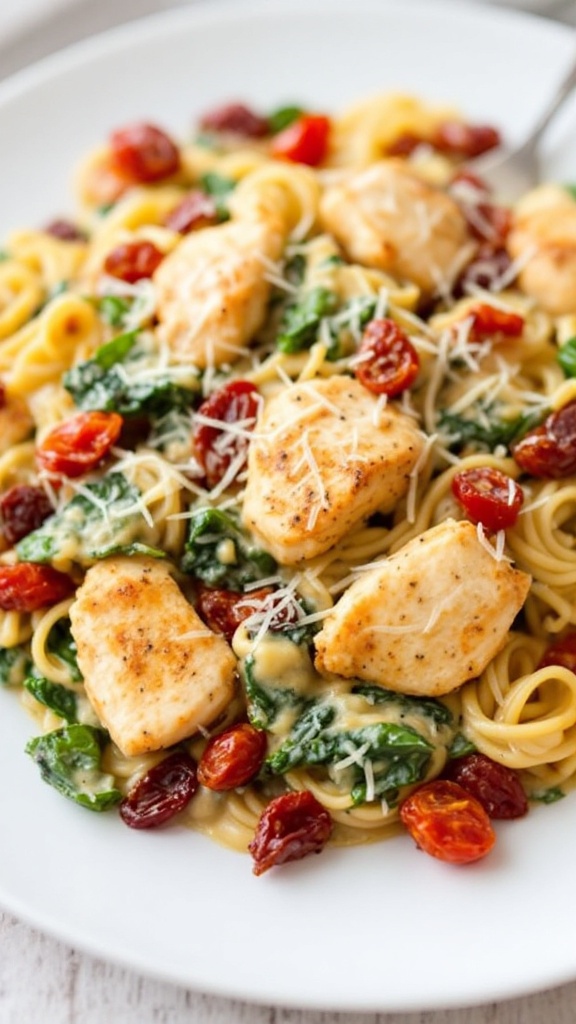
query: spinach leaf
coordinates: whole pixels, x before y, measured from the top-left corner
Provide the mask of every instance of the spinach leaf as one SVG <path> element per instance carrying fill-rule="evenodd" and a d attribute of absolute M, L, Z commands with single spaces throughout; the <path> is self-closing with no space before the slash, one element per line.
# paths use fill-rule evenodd
<path fill-rule="evenodd" d="M 77 646 L 71 632 L 70 619 L 60 619 L 52 626 L 47 639 L 47 648 L 50 654 L 57 658 L 68 668 L 71 680 L 79 683 L 82 678 L 77 662 Z"/>
<path fill-rule="evenodd" d="M 349 772 L 351 801 L 354 806 L 367 801 L 368 789 L 364 764 L 370 761 L 373 779 L 371 799 L 384 799 L 392 806 L 398 801 L 400 788 L 421 780 L 425 776 L 433 749 L 432 745 L 413 728 L 383 721 L 352 729 L 331 727 L 337 715 L 336 708 L 327 701 L 315 701 L 308 705 L 294 725 L 288 737 L 264 762 L 264 771 L 275 775 L 284 773 L 298 767 L 328 766 L 335 772 L 345 770 Z"/>
<path fill-rule="evenodd" d="M 111 472 L 97 482 L 85 485 L 83 492 L 79 493 L 60 511 L 53 514 L 36 530 L 30 533 L 16 545 L 18 556 L 22 561 L 48 563 L 58 558 L 64 548 L 70 552 L 70 560 L 75 564 L 86 566 L 113 553 L 139 554 L 143 553 L 159 556 L 164 554 L 146 545 L 148 529 L 147 523 L 136 506 L 140 497 L 140 490 L 128 482 L 121 473 Z"/>
<path fill-rule="evenodd" d="M 557 360 L 561 367 L 566 377 L 571 378 L 576 376 L 576 337 L 572 337 L 559 347 L 557 354 Z"/>
<path fill-rule="evenodd" d="M 498 446 L 509 447 L 515 440 L 541 421 L 543 414 L 533 412 L 521 414 L 510 419 L 498 418 L 492 408 L 478 407 L 478 419 L 464 417 L 444 410 L 440 414 L 438 425 L 441 431 L 449 435 L 448 446 L 452 451 L 458 451 L 468 444 L 478 450 L 493 452 Z"/>
<path fill-rule="evenodd" d="M 280 351 L 286 353 L 294 353 L 302 351 L 315 342 L 321 319 L 334 311 L 337 306 L 337 297 L 335 293 L 323 287 L 315 287 L 301 295 L 293 302 L 288 303 L 284 312 L 277 341 L 277 346 Z"/>
<path fill-rule="evenodd" d="M 546 804 L 552 804 L 564 798 L 566 794 L 560 787 L 557 786 L 531 792 L 529 799 L 536 802 L 540 802 Z"/>
<path fill-rule="evenodd" d="M 51 710 L 62 719 L 69 723 L 76 723 L 78 719 L 78 705 L 77 696 L 72 690 L 59 684 L 52 682 L 44 677 L 31 675 L 24 680 L 24 687 L 37 701 Z"/>
<path fill-rule="evenodd" d="M 73 398 L 77 407 L 83 410 L 114 411 L 127 418 L 137 416 L 160 417 L 171 409 L 190 409 L 196 392 L 194 388 L 176 383 L 178 368 L 167 367 L 163 373 L 151 372 L 156 357 L 140 336 L 139 331 L 129 331 L 119 335 L 98 349 L 93 358 L 78 364 L 64 374 L 63 385 Z"/>
<path fill-rule="evenodd" d="M 431 719 L 436 725 L 450 725 L 453 720 L 452 712 L 445 704 L 433 698 L 423 698 L 406 695 L 388 690 L 374 684 L 359 684 L 352 687 L 352 693 L 360 695 L 371 705 L 394 705 L 401 710 L 401 714 L 418 714 Z"/>
<path fill-rule="evenodd" d="M 61 793 L 82 806 L 95 811 L 103 811 L 118 803 L 122 795 L 115 786 L 113 776 L 101 772 L 101 755 L 108 736 L 104 731 L 87 725 L 72 724 L 28 741 L 25 749 L 39 767 L 42 778 Z"/>
<path fill-rule="evenodd" d="M 281 712 L 287 708 L 292 709 L 298 714 L 309 701 L 300 694 L 290 687 L 267 686 L 256 679 L 254 659 L 253 655 L 248 655 L 241 665 L 241 672 L 247 703 L 247 711 L 250 723 L 259 729 L 268 729 L 273 726 Z"/>
<path fill-rule="evenodd" d="M 248 535 L 240 527 L 237 517 L 230 512 L 224 512 L 218 509 L 204 508 L 194 513 L 189 521 L 189 531 L 181 564 L 181 569 L 211 586 L 240 591 L 249 583 L 268 576 L 276 569 L 276 562 L 269 553 L 255 546 Z M 222 551 L 227 552 L 223 558 Z"/>
<path fill-rule="evenodd" d="M 215 172 L 208 172 L 201 176 L 200 182 L 201 186 L 205 192 L 213 198 L 219 220 L 223 221 L 229 218 L 228 200 L 232 192 L 236 186 L 235 180 L 223 176 Z"/>
<path fill-rule="evenodd" d="M 283 130 L 300 118 L 305 113 L 304 108 L 294 104 L 280 107 L 270 113 L 267 118 L 269 134 L 276 134 Z"/>
<path fill-rule="evenodd" d="M 458 731 L 448 749 L 448 758 L 452 759 L 468 755 L 477 751 L 476 746 L 462 733 Z"/>
<path fill-rule="evenodd" d="M 122 327 L 126 317 L 130 310 L 132 304 L 130 299 L 123 296 L 111 295 L 105 295 L 96 300 L 96 308 L 102 320 L 109 325 L 115 327 Z"/>
<path fill-rule="evenodd" d="M 30 671 L 32 664 L 29 653 L 25 647 L 21 646 L 16 646 L 9 648 L 0 648 L 0 685 L 11 686 L 16 686 L 21 685 Z"/>

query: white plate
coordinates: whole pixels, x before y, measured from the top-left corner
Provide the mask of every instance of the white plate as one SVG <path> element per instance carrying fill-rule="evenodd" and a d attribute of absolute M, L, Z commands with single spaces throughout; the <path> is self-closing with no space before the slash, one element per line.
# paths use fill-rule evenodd
<path fill-rule="evenodd" d="M 204 991 L 274 1004 L 352 1011 L 405 1011 L 463 1005 L 522 994 L 576 977 L 576 889 L 574 882 L 576 794 L 553 806 L 535 808 L 524 821 L 499 825 L 497 849 L 484 863 L 460 870 L 419 854 L 407 836 L 359 850 L 332 850 L 256 880 L 248 858 L 214 846 L 207 839 L 182 829 L 140 834 L 126 829 L 113 814 L 101 817 L 80 810 L 42 783 L 22 747 L 34 729 L 9 692 L 0 694 L 0 802 L 4 832 L 0 848 L 0 900 L 8 909 L 61 938 L 95 954 Z M 17 76 L 0 89 L 0 136 L 1 142 L 0 237 L 15 226 L 34 225 L 71 208 L 67 185 L 74 160 L 118 124 L 144 116 L 183 134 L 203 108 L 238 96 L 266 107 L 298 99 L 317 108 L 337 109 L 347 102 L 386 88 L 408 89 L 438 101 L 456 101 L 471 118 L 502 124 L 512 138 L 521 136 L 572 55 L 573 35 L 558 25 L 493 9 L 453 3 L 315 0 L 312 9 L 282 0 L 262 6 L 195 6 L 138 23 L 84 44 Z M 576 177 L 576 148 L 568 130 L 576 115 L 574 107 L 563 115 L 549 139 L 550 173 Z"/>

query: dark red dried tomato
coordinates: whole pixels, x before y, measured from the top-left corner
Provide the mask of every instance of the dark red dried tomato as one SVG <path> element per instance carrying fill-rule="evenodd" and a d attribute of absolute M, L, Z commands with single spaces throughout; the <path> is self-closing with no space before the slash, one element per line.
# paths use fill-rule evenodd
<path fill-rule="evenodd" d="M 108 253 L 104 261 L 103 268 L 106 274 L 130 283 L 134 283 L 140 280 L 151 277 L 165 256 L 152 242 L 145 240 L 140 240 L 123 243 L 117 246 Z"/>
<path fill-rule="evenodd" d="M 10 565 L 0 565 L 0 608 L 7 611 L 33 612 L 43 607 L 55 604 L 69 596 L 74 591 L 74 584 L 70 577 L 47 565 L 23 562 Z"/>
<path fill-rule="evenodd" d="M 506 249 L 502 247 L 494 246 L 490 243 L 483 243 L 479 247 L 473 259 L 466 267 L 458 279 L 456 290 L 458 296 L 465 295 L 477 287 L 487 291 L 498 290 L 498 285 L 510 271 L 512 260 Z"/>
<path fill-rule="evenodd" d="M 118 172 L 123 178 L 135 183 L 152 183 L 168 177 L 176 173 L 180 166 L 180 156 L 178 148 L 166 132 L 157 126 L 145 123 L 135 123 L 114 131 L 110 137 L 110 164 L 113 170 Z"/>
<path fill-rule="evenodd" d="M 449 780 L 438 779 L 422 785 L 412 792 L 400 806 L 400 818 L 419 848 L 430 855 L 441 860 L 459 864 L 471 863 L 485 856 L 495 844 L 495 834 L 488 816 L 481 803 L 459 784 Z"/>
<path fill-rule="evenodd" d="M 194 229 L 216 224 L 219 220 L 215 199 L 201 189 L 194 189 L 185 196 L 167 215 L 164 222 L 166 227 L 181 234 L 186 234 Z"/>
<path fill-rule="evenodd" d="M 410 387 L 415 380 L 419 370 L 419 357 L 407 334 L 391 318 L 374 319 L 366 326 L 358 351 L 358 360 L 354 366 L 354 375 L 371 392 L 395 397 Z"/>
<path fill-rule="evenodd" d="M 194 418 L 192 436 L 194 454 L 204 472 L 208 486 L 213 487 L 220 482 L 231 465 L 237 462 L 239 472 L 245 463 L 249 440 L 248 434 L 253 430 L 260 406 L 259 392 L 253 383 L 243 380 L 231 380 L 211 394 L 200 406 Z M 242 424 L 241 431 L 227 430 L 227 425 L 232 426 L 236 424 Z"/>
<path fill-rule="evenodd" d="M 517 464 L 527 473 L 536 477 L 556 479 L 566 477 L 576 472 L 576 400 L 548 416 L 544 423 L 525 434 L 512 448 L 512 454 Z"/>
<path fill-rule="evenodd" d="M 426 140 L 421 136 L 409 131 L 407 131 L 396 137 L 387 147 L 385 151 L 387 156 L 392 156 L 404 158 L 410 157 L 418 147 L 428 144 Z"/>
<path fill-rule="evenodd" d="M 149 770 L 135 785 L 119 805 L 119 812 L 122 819 L 129 827 L 136 829 L 154 828 L 162 825 L 184 809 L 197 791 L 197 777 L 196 762 L 185 751 L 177 751 L 167 757 Z"/>
<path fill-rule="evenodd" d="M 43 440 L 36 452 L 36 460 L 44 470 L 57 475 L 61 474 L 72 478 L 77 477 L 95 468 L 106 455 L 119 437 L 124 422 L 120 414 L 95 411 L 79 413 L 55 427 Z"/>
<path fill-rule="evenodd" d="M 482 753 L 472 753 L 449 762 L 443 774 L 445 778 L 457 783 L 478 800 L 491 819 L 513 819 L 524 816 L 528 810 L 528 800 L 516 772 L 502 764 L 497 763 Z"/>
<path fill-rule="evenodd" d="M 492 203 L 480 202 L 473 204 L 463 204 L 462 209 L 469 229 L 472 235 L 481 242 L 488 242 L 493 246 L 503 246 L 511 228 L 512 222 L 512 216 L 511 211 L 504 207 Z"/>
<path fill-rule="evenodd" d="M 271 868 L 288 862 L 300 859 L 312 853 L 321 853 L 330 837 L 333 827 L 333 822 L 328 812 L 309 791 L 299 791 L 285 794 L 273 799 L 267 806 L 260 817 L 253 840 L 248 847 L 254 861 L 253 873 L 259 876 Z"/>
<path fill-rule="evenodd" d="M 265 757 L 267 746 L 266 733 L 253 727 L 250 723 L 245 722 L 233 725 L 209 740 L 198 764 L 198 780 L 200 784 L 214 791 L 226 791 L 245 785 L 257 774 Z"/>
<path fill-rule="evenodd" d="M 51 503 L 45 491 L 41 487 L 24 484 L 16 484 L 0 497 L 0 529 L 7 543 L 13 545 L 38 527 L 52 514 L 53 510 Z"/>
<path fill-rule="evenodd" d="M 477 125 L 453 121 L 446 121 L 437 128 L 434 134 L 432 142 L 434 148 L 452 157 L 461 158 L 474 158 L 500 145 L 501 141 L 501 136 L 498 130 L 492 126 L 486 125 Z"/>
<path fill-rule="evenodd" d="M 79 241 L 84 241 L 86 237 L 85 233 L 76 225 L 72 222 L 63 218 L 59 218 L 48 223 L 43 229 L 44 232 L 52 236 L 61 240 L 74 242 Z"/>
<path fill-rule="evenodd" d="M 243 103 L 236 102 L 220 106 L 202 115 L 199 122 L 200 128 L 205 131 L 210 131 L 235 134 L 249 138 L 261 138 L 267 135 L 269 131 L 268 121 Z"/>
<path fill-rule="evenodd" d="M 566 668 L 575 673 L 576 673 L 576 633 L 570 633 L 562 638 L 557 640 L 548 646 L 541 659 L 537 668 L 540 668 L 557 665 Z"/>
<path fill-rule="evenodd" d="M 516 522 L 525 497 L 522 488 L 510 477 L 494 467 L 478 467 L 459 471 L 452 479 L 452 492 L 465 511 L 472 523 L 480 523 L 489 530 L 495 532 L 512 527 Z"/>
<path fill-rule="evenodd" d="M 6 387 L 4 383 L 0 380 L 0 409 L 5 408 L 7 404 L 7 396 Z"/>
<path fill-rule="evenodd" d="M 198 613 L 205 623 L 214 631 L 223 634 L 229 642 L 239 625 L 252 615 L 259 602 L 270 596 L 274 592 L 272 587 L 259 588 L 248 593 L 207 587 L 199 585 L 197 592 L 196 605 Z"/>

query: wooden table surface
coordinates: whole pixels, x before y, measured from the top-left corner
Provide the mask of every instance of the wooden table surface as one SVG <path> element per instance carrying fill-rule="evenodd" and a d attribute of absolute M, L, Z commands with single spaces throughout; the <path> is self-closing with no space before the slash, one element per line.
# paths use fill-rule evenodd
<path fill-rule="evenodd" d="M 573 1024 L 576 1019 L 576 983 L 516 1000 L 468 1008 L 408 1014 L 340 1014 L 279 1009 L 216 998 L 146 977 L 75 950 L 0 910 L 0 1024 L 180 1024 L 345 1024 L 494 1024 Z M 25 28 L 11 39 L 0 39 L 0 77 L 73 39 L 150 10 L 161 10 L 173 5 L 173 0 L 80 0 L 68 12 L 64 0 L 43 0 L 47 15 L 45 23 Z M 539 8 L 546 15 L 576 26 L 576 0 L 549 0 Z M 514 6 L 538 12 L 538 0 L 515 0 Z M 4 14 L 12 3 L 15 14 L 22 15 L 20 0 L 1 0 Z M 5 830 L 1 841 L 9 841 Z"/>

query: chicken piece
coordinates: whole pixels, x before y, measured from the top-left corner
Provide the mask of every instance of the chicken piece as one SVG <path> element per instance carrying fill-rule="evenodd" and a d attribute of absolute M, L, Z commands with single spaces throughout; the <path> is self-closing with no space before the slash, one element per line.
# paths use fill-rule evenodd
<path fill-rule="evenodd" d="M 381 409 L 375 396 L 353 378 L 336 376 L 297 384 L 279 393 L 270 400 L 257 426 L 249 447 L 247 484 L 243 509 L 244 523 L 280 563 L 288 565 L 313 557 L 329 549 L 355 525 L 376 511 L 390 511 L 408 490 L 411 473 L 424 446 L 424 437 L 409 417 L 400 412 L 391 404 Z"/>
<path fill-rule="evenodd" d="M 133 756 L 168 747 L 192 735 L 196 730 L 213 722 L 226 707 L 234 692 L 236 659 L 226 641 L 208 629 L 182 594 L 165 563 L 152 559 L 121 556 L 101 561 L 89 569 L 70 609 L 72 635 L 77 645 L 78 663 L 84 678 L 87 695 L 98 717 L 125 756 Z"/>
<path fill-rule="evenodd" d="M 492 555 L 481 541 L 476 528 L 468 521 L 447 520 L 421 534 L 376 568 L 366 571 L 349 587 L 323 625 L 316 639 L 316 666 L 319 671 L 370 681 L 392 690 L 418 696 L 441 696 L 481 673 L 502 646 L 512 622 L 523 605 L 531 582 L 529 576 Z"/>
<path fill-rule="evenodd" d="M 18 396 L 10 394 L 4 391 L 0 382 L 0 455 L 5 453 L 14 446 L 24 441 L 33 435 L 34 429 L 34 420 L 27 405 L 23 399 Z"/>
<path fill-rule="evenodd" d="M 405 167 L 402 161 L 392 159 L 379 162 L 367 169 L 350 171 L 325 191 L 320 204 L 320 218 L 323 225 L 341 244 L 350 258 L 365 265 L 383 270 L 400 279 L 407 279 L 420 287 L 424 293 L 433 294 L 450 285 L 475 250 L 463 215 L 454 200 L 440 189 L 428 183 Z"/>
<path fill-rule="evenodd" d="M 157 295 L 158 335 L 170 350 L 173 361 L 180 363 L 191 363 L 203 368 L 234 362 L 242 353 L 264 321 L 271 286 L 267 279 L 270 262 L 278 259 L 282 250 L 284 236 L 278 222 L 246 219 L 192 232 L 162 261 L 154 276 Z"/>
<path fill-rule="evenodd" d="M 522 290 L 537 302 L 543 310 L 553 316 L 560 316 L 576 312 L 576 203 L 567 191 L 558 186 L 543 186 L 527 194 L 516 207 L 511 230 L 507 239 L 507 249 L 513 260 L 519 260 L 518 280 Z"/>

